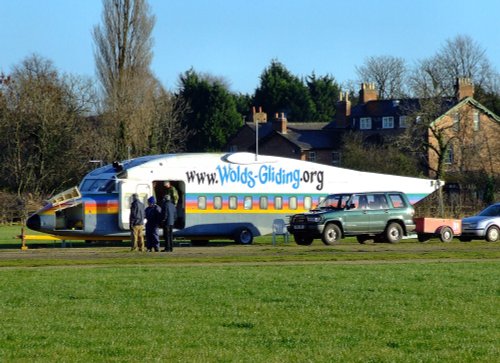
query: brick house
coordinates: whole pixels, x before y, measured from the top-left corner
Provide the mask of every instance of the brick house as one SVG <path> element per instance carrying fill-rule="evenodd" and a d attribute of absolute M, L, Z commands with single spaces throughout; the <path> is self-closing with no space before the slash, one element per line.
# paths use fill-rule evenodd
<path fill-rule="evenodd" d="M 341 162 L 339 148 L 344 130 L 334 128 L 331 123 L 307 122 L 288 122 L 284 114 L 276 114 L 273 119 L 269 120 L 261 108 L 257 113 L 254 107 L 252 113 L 251 120 L 245 123 L 227 143 L 226 149 L 233 152 L 238 151 L 256 152 L 256 138 L 259 138 L 257 153 L 265 155 L 282 156 L 295 159 L 311 161 L 329 165 L 339 166 Z"/>
<path fill-rule="evenodd" d="M 352 106 L 347 93 L 340 93 L 335 120 L 329 123 L 299 122 L 287 122 L 285 115 L 276 115 L 272 120 L 268 120 L 267 115 L 260 108 L 258 112 L 253 108 L 252 119 L 244 124 L 240 130 L 228 141 L 226 149 L 230 151 L 243 151 L 256 152 L 256 131 L 258 135 L 258 152 L 262 154 L 288 157 L 303 160 L 307 160 L 330 165 L 341 166 L 342 137 L 346 131 L 360 131 L 366 143 L 384 144 L 405 133 L 411 122 L 419 122 L 419 113 L 423 113 L 425 100 L 416 98 L 407 98 L 387 100 L 379 100 L 374 84 L 363 83 L 359 92 L 358 104 Z M 443 129 L 450 144 L 445 163 L 445 169 L 448 175 L 470 171 L 482 170 L 491 175 L 500 175 L 500 118 L 474 99 L 474 85 L 467 79 L 458 79 L 456 85 L 456 96 L 440 99 L 438 117 L 432 122 L 431 127 Z M 430 177 L 434 176 L 431 170 L 436 168 L 438 156 L 430 146 L 424 158 L 429 168 L 424 171 Z M 418 137 L 426 137 L 429 145 L 434 145 L 437 141 L 429 129 L 428 132 Z"/>

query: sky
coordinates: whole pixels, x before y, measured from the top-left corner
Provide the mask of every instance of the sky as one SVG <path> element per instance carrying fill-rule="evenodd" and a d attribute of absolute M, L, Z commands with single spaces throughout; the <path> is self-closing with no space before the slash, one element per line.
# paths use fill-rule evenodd
<path fill-rule="evenodd" d="M 340 0 L 148 0 L 155 18 L 152 72 L 169 91 L 177 89 L 179 75 L 192 68 L 197 72 L 224 78 L 233 92 L 252 94 L 259 85 L 262 72 L 275 60 L 280 61 L 294 76 L 305 77 L 312 74 L 333 76 L 338 83 L 358 82 L 356 70 L 368 57 L 385 55 L 403 58 L 410 67 L 420 60 L 433 56 L 448 40 L 460 35 L 468 35 L 486 51 L 486 55 L 496 70 L 500 72 L 500 0 L 358 0 L 354 1 Z M 7 74 L 27 57 L 36 54 L 51 61 L 59 71 L 96 79 L 92 29 L 101 23 L 102 0 L 0 0 L 0 72 Z"/>

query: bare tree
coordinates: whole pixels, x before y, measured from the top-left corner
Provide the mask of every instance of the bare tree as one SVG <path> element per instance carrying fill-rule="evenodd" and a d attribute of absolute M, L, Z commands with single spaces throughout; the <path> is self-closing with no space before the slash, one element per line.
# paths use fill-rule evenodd
<path fill-rule="evenodd" d="M 374 83 L 379 93 L 379 98 L 384 99 L 399 98 L 405 95 L 404 87 L 407 70 L 405 61 L 401 58 L 390 56 L 374 56 L 367 58 L 362 66 L 356 67 L 356 71 L 361 83 L 365 82 Z"/>
<path fill-rule="evenodd" d="M 449 96 L 454 96 L 454 85 L 457 78 L 465 77 L 471 79 L 476 86 L 489 91 L 493 90 L 498 91 L 498 74 L 494 69 L 486 55 L 486 50 L 471 38 L 465 35 L 459 35 L 452 39 L 448 39 L 439 51 L 433 56 L 427 59 L 420 60 L 417 65 L 410 78 L 410 86 L 414 94 L 420 97 Z"/>
<path fill-rule="evenodd" d="M 96 26 L 93 31 L 93 36 L 95 43 L 95 54 L 97 73 L 105 95 L 104 106 L 104 120 L 107 124 L 106 128 L 115 144 L 114 157 L 122 159 L 131 153 L 140 154 L 148 151 L 148 137 L 153 115 L 154 94 L 156 82 L 150 71 L 150 66 L 152 58 L 152 39 L 151 35 L 155 22 L 155 17 L 150 14 L 150 7 L 145 0 L 103 0 L 102 26 Z"/>

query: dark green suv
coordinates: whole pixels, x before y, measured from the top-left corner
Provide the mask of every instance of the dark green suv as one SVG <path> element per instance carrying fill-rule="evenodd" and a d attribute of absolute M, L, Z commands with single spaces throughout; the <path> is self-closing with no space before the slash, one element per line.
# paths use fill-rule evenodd
<path fill-rule="evenodd" d="M 293 215 L 290 219 L 290 223 L 287 227 L 289 232 L 293 235 L 297 245 L 310 245 L 315 238 L 321 238 L 324 244 L 329 245 L 336 243 L 345 236 L 356 236 L 359 243 L 367 243 L 368 241 L 398 243 L 403 236 L 415 230 L 415 225 L 413 220 L 414 209 L 403 192 L 379 192 L 345 193 L 328 195 L 325 199 L 321 201 L 317 208 L 307 213 Z"/>

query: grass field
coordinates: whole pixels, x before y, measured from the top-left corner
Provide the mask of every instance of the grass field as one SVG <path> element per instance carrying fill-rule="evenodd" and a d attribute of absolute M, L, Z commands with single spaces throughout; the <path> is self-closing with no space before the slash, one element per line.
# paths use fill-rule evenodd
<path fill-rule="evenodd" d="M 316 240 L 312 246 L 298 246 L 292 243 L 272 246 L 270 238 L 260 238 L 251 246 L 217 243 L 204 247 L 176 247 L 173 254 L 157 253 L 130 253 L 126 244 L 91 246 L 76 243 L 70 248 L 60 248 L 60 244 L 34 244 L 26 251 L 20 251 L 19 241 L 11 238 L 19 229 L 2 227 L 0 231 L 0 304 L 1 308 L 0 362 L 104 361 L 109 362 L 167 361 L 172 362 L 495 362 L 500 354 L 500 244 L 475 241 L 469 243 L 432 241 L 424 244 L 408 240 L 395 245 L 384 244 L 360 245 L 350 240 L 335 246 L 324 246 Z"/>

